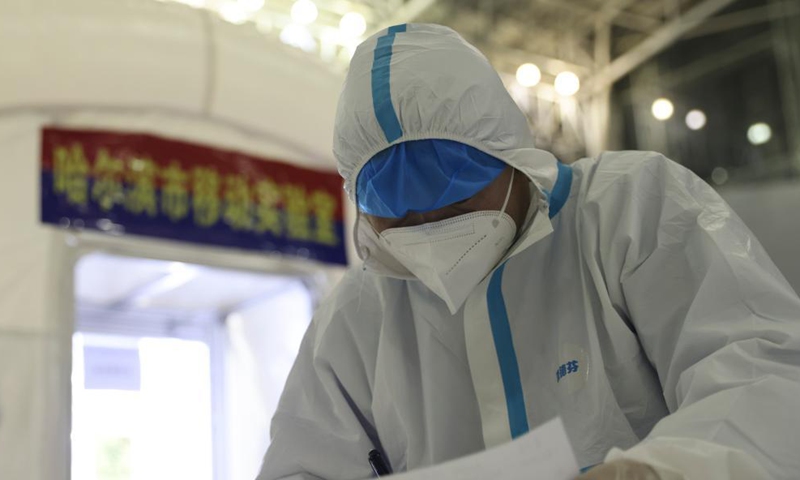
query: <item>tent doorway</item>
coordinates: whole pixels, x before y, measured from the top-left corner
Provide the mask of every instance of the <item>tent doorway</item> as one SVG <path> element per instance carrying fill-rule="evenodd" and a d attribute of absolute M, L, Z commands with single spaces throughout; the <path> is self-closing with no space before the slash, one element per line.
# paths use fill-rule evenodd
<path fill-rule="evenodd" d="M 185 263 L 92 253 L 81 258 L 75 269 L 75 332 L 73 338 L 72 407 L 72 479 L 77 480 L 151 480 L 183 478 L 210 480 L 255 478 L 267 443 L 269 422 L 311 316 L 312 294 L 300 278 L 207 267 Z"/>

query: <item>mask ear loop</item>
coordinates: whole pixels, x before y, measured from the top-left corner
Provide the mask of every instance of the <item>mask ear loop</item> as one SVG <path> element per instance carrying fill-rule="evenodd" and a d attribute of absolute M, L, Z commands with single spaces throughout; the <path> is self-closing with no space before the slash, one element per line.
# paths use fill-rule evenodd
<path fill-rule="evenodd" d="M 512 191 L 513 183 L 516 169 L 512 168 L 512 173 L 509 185 L 505 199 L 498 217 L 494 219 L 492 223 L 493 227 L 497 227 L 499 224 L 499 218 L 505 211 L 510 198 L 510 195 Z"/>
<path fill-rule="evenodd" d="M 371 257 L 371 250 L 367 247 L 362 247 L 360 242 L 358 233 L 362 215 L 359 206 L 357 189 L 354 194 L 356 218 L 354 222 L 352 233 L 353 242 L 357 253 L 362 262 L 362 267 L 366 272 L 366 261 Z"/>
<path fill-rule="evenodd" d="M 356 250 L 359 256 L 364 263 L 369 259 L 371 253 L 368 247 L 362 247 L 362 246 L 358 237 L 359 226 L 361 219 L 361 214 L 357 209 L 352 235 Z"/>
<path fill-rule="evenodd" d="M 361 280 L 359 288 L 358 301 L 356 312 L 360 312 L 361 304 L 366 273 L 366 262 L 370 256 L 370 251 L 368 247 L 362 248 L 359 239 L 359 226 L 361 219 L 361 214 L 357 197 L 358 195 L 357 190 L 354 194 L 356 218 L 354 222 L 352 233 L 353 242 L 357 253 L 362 262 L 362 269 Z"/>

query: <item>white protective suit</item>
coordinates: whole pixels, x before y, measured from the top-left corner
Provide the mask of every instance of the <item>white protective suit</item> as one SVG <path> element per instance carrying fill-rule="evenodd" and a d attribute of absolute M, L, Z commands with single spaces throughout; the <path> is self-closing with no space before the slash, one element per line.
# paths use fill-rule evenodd
<path fill-rule="evenodd" d="M 454 316 L 442 301 L 417 280 L 409 279 L 379 248 L 368 221 L 357 225 L 365 266 L 352 269 L 315 314 L 272 423 L 272 441 L 259 479 L 294 478 L 358 479 L 372 476 L 366 457 L 373 447 L 383 450 L 394 472 L 431 465 L 502 443 L 556 416 L 562 416 L 581 468 L 612 458 L 631 458 L 694 478 L 800 478 L 800 300 L 742 222 L 709 186 L 684 168 L 655 153 L 617 152 L 563 166 L 550 154 L 534 148 L 527 122 L 486 60 L 449 28 L 429 25 L 407 25 L 381 32 L 361 45 L 354 56 L 340 103 L 334 149 L 351 199 L 358 170 L 376 153 L 389 145 L 411 139 L 440 138 L 461 141 L 499 158 L 529 177 L 539 195 L 515 245 Z"/>

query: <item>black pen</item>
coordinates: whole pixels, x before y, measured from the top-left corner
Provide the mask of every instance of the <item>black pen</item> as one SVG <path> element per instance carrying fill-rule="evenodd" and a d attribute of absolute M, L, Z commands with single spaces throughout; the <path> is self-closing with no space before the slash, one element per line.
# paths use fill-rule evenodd
<path fill-rule="evenodd" d="M 379 451 L 374 449 L 369 452 L 368 456 L 368 460 L 371 467 L 376 477 L 386 476 L 391 474 L 391 471 L 384 460 L 383 457 Z"/>

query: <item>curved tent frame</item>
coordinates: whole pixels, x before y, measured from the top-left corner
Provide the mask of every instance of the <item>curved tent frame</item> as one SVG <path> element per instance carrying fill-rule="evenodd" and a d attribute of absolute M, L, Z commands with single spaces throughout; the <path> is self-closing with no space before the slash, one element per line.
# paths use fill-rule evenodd
<path fill-rule="evenodd" d="M 71 342 L 73 319 L 73 267 L 82 254 L 97 250 L 212 265 L 286 273 L 338 275 L 338 271 L 291 258 L 251 254 L 137 238 L 117 237 L 47 228 L 39 222 L 39 163 L 41 127 L 49 125 L 140 132 L 241 151 L 318 169 L 334 169 L 331 146 L 335 108 L 342 78 L 318 59 L 264 37 L 250 27 L 229 25 L 209 12 L 173 3 L 134 1 L 72 0 L 66 3 L 41 0 L 15 0 L 0 2 L 0 110 L 0 219 L 3 228 L 0 237 L 0 478 L 69 479 Z"/>

